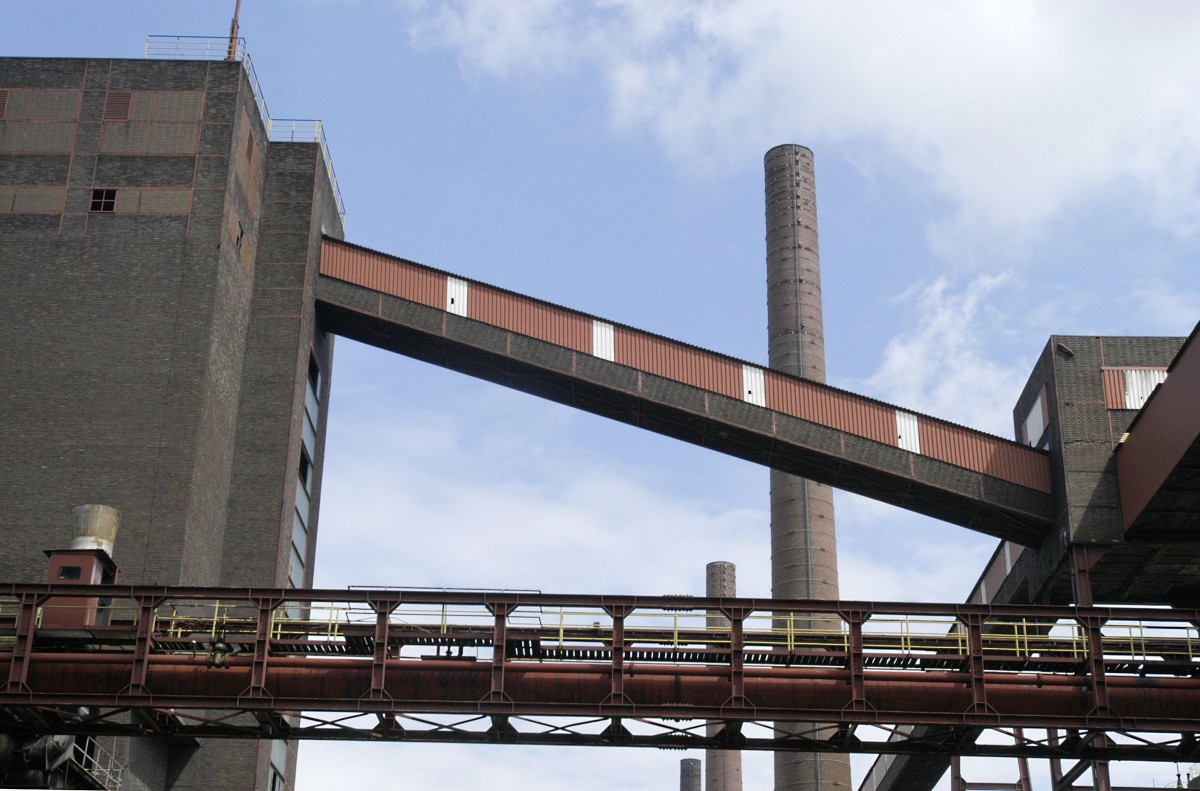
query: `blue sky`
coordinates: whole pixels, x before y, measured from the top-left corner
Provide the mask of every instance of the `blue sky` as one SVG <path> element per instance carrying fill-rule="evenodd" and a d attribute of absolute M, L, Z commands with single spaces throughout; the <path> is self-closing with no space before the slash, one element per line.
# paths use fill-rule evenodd
<path fill-rule="evenodd" d="M 1200 5 L 1184 2 L 800 2 L 784 0 L 423 2 L 396 0 L 243 0 L 241 24 L 273 117 L 323 118 L 346 203 L 348 240 L 746 359 L 766 363 L 762 155 L 774 144 L 797 141 L 815 151 L 828 368 L 830 383 L 1010 437 L 1011 407 L 1049 334 L 1185 335 L 1200 317 L 1200 48 L 1195 47 Z M 707 561 L 734 560 L 744 595 L 769 594 L 767 474 L 763 469 L 349 342 L 337 343 L 316 584 L 531 588 L 559 592 L 700 593 Z M 315 744 L 302 749 L 298 787 L 559 789 L 673 788 L 681 753 Z M 991 540 L 840 493 L 836 502 L 843 597 L 961 601 L 993 548 Z M 132 0 L 121 4 L 3 0 L 8 55 L 140 57 L 146 34 L 223 35 L 235 3 Z M 1139 766 L 1113 773 L 1119 783 L 1174 782 L 1174 768 Z M 746 756 L 746 788 L 770 788 L 770 759 Z M 1015 780 L 1012 765 L 984 765 L 970 779 Z"/>

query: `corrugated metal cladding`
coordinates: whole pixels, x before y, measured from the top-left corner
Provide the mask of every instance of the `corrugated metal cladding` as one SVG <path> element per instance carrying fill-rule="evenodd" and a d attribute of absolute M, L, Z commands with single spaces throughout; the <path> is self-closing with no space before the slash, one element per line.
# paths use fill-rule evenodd
<path fill-rule="evenodd" d="M 1167 373 L 1165 368 L 1139 367 L 1135 368 L 1102 368 L 1102 377 L 1106 406 L 1110 409 L 1141 409 L 1155 388 L 1166 379 Z"/>
<path fill-rule="evenodd" d="M 919 416 L 920 432 L 923 455 L 1047 493 L 1051 491 L 1050 470 L 1044 456 L 1037 451 L 962 427 Z"/>
<path fill-rule="evenodd" d="M 321 274 L 472 319 L 669 379 L 774 410 L 893 447 L 898 447 L 1044 492 L 1050 492 L 1049 468 L 1044 454 L 986 434 L 914 414 L 858 396 L 639 331 L 613 325 L 570 310 L 458 278 L 411 263 L 327 239 L 322 246 Z"/>
<path fill-rule="evenodd" d="M 900 448 L 916 453 L 921 453 L 921 447 L 918 420 L 917 415 L 899 410 L 895 411 L 897 427 L 897 443 Z"/>
<path fill-rule="evenodd" d="M 1167 374 L 1165 370 L 1142 370 L 1125 370 L 1125 405 L 1127 409 L 1141 409 L 1156 387 L 1166 380 Z"/>
<path fill-rule="evenodd" d="M 444 309 L 446 300 L 446 275 L 367 251 L 352 248 L 325 240 L 322 244 L 320 272 L 325 275 L 434 308 Z"/>
<path fill-rule="evenodd" d="M 594 329 L 592 320 L 580 314 L 543 303 L 537 303 L 491 287 L 472 283 L 470 287 L 469 317 L 512 332 L 561 345 L 579 352 L 592 353 Z"/>
<path fill-rule="evenodd" d="M 447 312 L 464 317 L 468 316 L 468 283 L 464 280 L 453 277 L 446 277 L 446 299 L 443 307 Z"/>
<path fill-rule="evenodd" d="M 766 407 L 765 375 L 763 369 L 756 366 L 743 365 L 742 376 L 743 398 L 746 402 L 762 407 Z"/>
<path fill-rule="evenodd" d="M 592 353 L 596 357 L 610 361 L 615 361 L 615 346 L 613 325 L 599 320 L 593 320 Z"/>
<path fill-rule="evenodd" d="M 765 371 L 766 401 L 769 407 L 787 414 L 895 447 L 897 434 L 894 408 L 847 393 L 828 388 L 823 385 L 770 371 Z"/>
<path fill-rule="evenodd" d="M 742 363 L 655 336 L 617 326 L 614 335 L 616 363 L 741 400 L 742 396 Z"/>

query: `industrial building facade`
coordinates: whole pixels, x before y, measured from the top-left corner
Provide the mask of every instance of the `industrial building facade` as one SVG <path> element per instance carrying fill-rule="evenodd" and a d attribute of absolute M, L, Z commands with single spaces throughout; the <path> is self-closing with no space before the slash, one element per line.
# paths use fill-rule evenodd
<path fill-rule="evenodd" d="M 115 554 L 123 582 L 160 585 L 303 586 L 309 583 L 316 533 L 332 339 L 319 328 L 313 302 L 321 234 L 341 236 L 341 221 L 322 143 L 272 143 L 253 73 L 242 62 L 0 58 L 0 294 L 0 358 L 11 386 L 0 389 L 0 534 L 0 578 L 17 582 L 45 579 L 44 550 L 68 545 L 71 507 L 93 502 L 117 505 L 123 517 Z M 292 770 L 282 743 L 226 744 L 219 752 L 156 740 L 129 741 L 125 789 L 275 788 Z"/>
<path fill-rule="evenodd" d="M 1013 413 L 1017 441 L 999 438 L 824 385 L 811 152 L 789 145 L 768 154 L 768 218 L 789 215 L 771 249 L 769 287 L 788 320 L 772 323 L 772 368 L 754 365 L 343 242 L 340 201 L 319 124 L 311 142 L 279 141 L 248 60 L 4 59 L 0 63 L 0 357 L 11 385 L 0 392 L 0 581 L 16 585 L 46 580 L 45 550 L 67 546 L 73 506 L 109 503 L 123 515 L 113 557 L 127 585 L 288 589 L 311 584 L 334 335 L 348 337 L 771 467 L 782 521 L 804 525 L 803 537 L 775 548 L 783 567 L 811 566 L 803 579 L 784 568 L 777 594 L 788 599 L 837 596 L 829 484 L 1005 539 L 971 599 L 977 604 L 1090 604 L 1091 600 L 1195 608 L 1200 602 L 1194 485 L 1200 429 L 1180 419 L 1191 395 L 1160 420 L 1182 427 L 1178 458 L 1145 481 L 1136 512 L 1121 503 L 1148 452 L 1131 426 L 1170 366 L 1196 370 L 1196 339 L 1051 337 Z M 230 741 L 214 751 L 192 738 L 171 738 L 159 723 L 153 737 L 115 742 L 127 789 L 287 788 L 294 777 L 294 753 L 286 740 Z M 376 602 L 376 631 L 356 643 L 372 672 L 344 680 L 345 700 L 378 702 L 382 724 L 405 702 L 384 693 L 389 654 L 389 609 Z M 871 788 L 930 788 L 947 768 L 951 747 L 971 744 L 961 733 L 953 745 L 879 762 L 868 779 Z M 286 715 L 263 702 L 271 654 L 263 625 L 280 606 L 264 603 L 241 670 L 258 674 L 240 715 L 271 736 Z M 607 643 L 588 649 L 605 660 L 600 716 L 621 717 L 623 611 L 604 611 L 614 621 Z M 845 760 L 822 758 L 786 772 L 797 785 L 842 788 L 850 781 Z M 506 662 L 504 611 L 496 611 L 489 695 L 501 699 Z M 822 708 L 810 744 L 849 743 L 853 729 Z M 9 656 L 6 706 L 25 702 L 15 692 L 41 693 L 25 665 Z M 732 702 L 747 709 L 741 653 L 730 650 Z M 114 684 L 109 700 L 141 707 L 144 691 Z M 860 664 L 850 704 L 865 706 L 868 674 Z M 741 638 L 745 610 L 723 613 Z M 144 682 L 152 647 L 137 648 Z M 844 628 L 831 608 L 816 620 Z M 710 729 L 720 733 L 722 709 L 712 710 Z M 769 667 L 781 656 L 773 648 L 758 658 Z M 984 664 L 980 653 L 976 691 L 982 696 Z M 845 628 L 861 632 L 865 613 Z"/>

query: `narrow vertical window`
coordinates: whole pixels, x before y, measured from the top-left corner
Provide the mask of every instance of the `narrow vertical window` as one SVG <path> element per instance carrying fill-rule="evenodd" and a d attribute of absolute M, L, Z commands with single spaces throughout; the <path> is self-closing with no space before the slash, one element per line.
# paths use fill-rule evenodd
<path fill-rule="evenodd" d="M 102 119 L 106 121 L 128 121 L 130 117 L 132 101 L 132 93 L 128 91 L 109 91 L 106 96 Z"/>
<path fill-rule="evenodd" d="M 319 366 L 315 357 L 310 355 L 308 375 L 309 382 L 319 400 L 321 385 L 321 375 Z"/>
<path fill-rule="evenodd" d="M 248 162 L 253 162 L 254 146 L 254 137 L 253 130 L 248 130 L 247 135 L 246 157 Z"/>
<path fill-rule="evenodd" d="M 109 213 L 115 211 L 116 189 L 93 189 L 90 204 L 89 211 Z"/>

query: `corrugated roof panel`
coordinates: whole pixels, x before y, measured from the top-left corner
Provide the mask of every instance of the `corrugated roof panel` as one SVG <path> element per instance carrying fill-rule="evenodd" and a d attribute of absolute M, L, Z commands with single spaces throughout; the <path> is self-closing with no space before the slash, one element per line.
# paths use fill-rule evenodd
<path fill-rule="evenodd" d="M 666 339 L 617 326 L 614 334 L 616 363 L 712 391 L 741 400 L 741 364 L 730 359 L 672 342 Z"/>
<path fill-rule="evenodd" d="M 902 449 L 917 453 L 921 453 L 921 447 L 918 417 L 914 414 L 900 410 L 896 410 L 897 436 L 897 444 Z"/>
<path fill-rule="evenodd" d="M 742 370 L 742 376 L 743 400 L 754 405 L 766 407 L 765 379 L 763 369 L 757 366 L 743 365 Z"/>
<path fill-rule="evenodd" d="M 446 276 L 422 267 L 410 265 L 402 261 L 327 241 L 322 243 L 321 274 L 435 308 L 444 309 L 446 297 Z"/>
<path fill-rule="evenodd" d="M 1049 468 L 1042 454 L 1004 440 L 940 421 L 923 417 L 919 419 L 923 455 L 958 466 L 977 471 L 1047 493 L 1051 491 Z"/>
<path fill-rule="evenodd" d="M 1124 409 L 1141 409 L 1156 387 L 1166 379 L 1167 375 L 1166 370 L 1138 369 L 1132 369 L 1124 371 Z"/>
<path fill-rule="evenodd" d="M 446 277 L 446 298 L 443 307 L 447 312 L 464 317 L 469 315 L 468 293 L 469 289 L 467 281 L 454 277 Z"/>
<path fill-rule="evenodd" d="M 1102 378 L 1106 407 L 1110 409 L 1124 409 L 1125 395 L 1124 371 L 1120 369 L 1111 368 L 1102 370 Z"/>
<path fill-rule="evenodd" d="M 768 370 L 765 374 L 768 407 L 802 419 L 814 421 L 833 428 L 894 446 L 896 439 L 894 408 L 830 388 L 823 385 Z"/>
<path fill-rule="evenodd" d="M 591 355 L 610 361 L 615 361 L 614 334 L 614 325 L 593 318 L 593 333 Z"/>
<path fill-rule="evenodd" d="M 517 333 L 566 347 L 584 353 L 591 353 L 593 338 L 592 320 L 577 313 L 519 297 L 509 292 L 478 284 L 472 284 L 469 317 Z"/>

